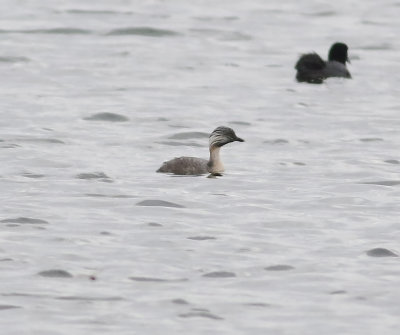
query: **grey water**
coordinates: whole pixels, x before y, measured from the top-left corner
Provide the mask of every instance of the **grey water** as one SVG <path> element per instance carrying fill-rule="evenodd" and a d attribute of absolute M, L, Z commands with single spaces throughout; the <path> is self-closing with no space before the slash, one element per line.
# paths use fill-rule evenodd
<path fill-rule="evenodd" d="M 65 1 L 3 0 L 0 5 L 0 153 L 2 163 L 0 169 L 0 326 L 4 335 L 45 334 L 251 334 L 298 335 L 321 334 L 398 334 L 400 309 L 399 263 L 400 137 L 400 39 L 400 1 L 287 1 L 133 0 Z M 155 173 L 163 161 L 180 156 L 208 157 L 207 135 L 219 125 L 231 126 L 246 142 L 228 144 L 221 151 L 226 173 L 222 178 L 182 177 Z M 348 43 L 352 80 L 330 79 L 321 85 L 296 84 L 294 65 L 301 53 L 316 51 L 325 59 L 330 45 L 337 41 Z"/>

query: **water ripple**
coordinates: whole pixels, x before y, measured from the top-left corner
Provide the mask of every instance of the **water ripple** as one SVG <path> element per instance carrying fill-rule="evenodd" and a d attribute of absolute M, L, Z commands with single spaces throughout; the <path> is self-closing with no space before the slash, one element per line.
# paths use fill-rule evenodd
<path fill-rule="evenodd" d="M 47 270 L 39 272 L 38 275 L 43 277 L 58 278 L 72 278 L 73 276 L 68 272 L 64 270 L 56 269 L 50 269 L 52 270 Z"/>
<path fill-rule="evenodd" d="M 366 254 L 371 257 L 397 257 L 399 256 L 395 253 L 385 248 L 376 248 L 366 251 Z"/>
<path fill-rule="evenodd" d="M 157 206 L 164 207 L 181 208 L 185 208 L 185 207 L 179 204 L 174 203 L 162 200 L 144 200 L 136 204 L 138 206 Z"/>
<path fill-rule="evenodd" d="M 103 113 L 99 113 L 92 115 L 88 117 L 83 118 L 84 120 L 95 121 L 99 121 L 118 122 L 123 122 L 130 121 L 128 120 L 130 119 L 125 116 L 119 114 L 107 112 Z"/>
<path fill-rule="evenodd" d="M 135 35 L 153 37 L 154 37 L 176 36 L 181 34 L 171 30 L 155 28 L 151 27 L 128 27 L 126 28 L 120 28 L 114 29 L 107 33 L 106 35 L 110 35 L 108 36 L 115 35 Z"/>
<path fill-rule="evenodd" d="M 27 217 L 17 217 L 19 218 L 14 218 L 4 219 L 0 221 L 1 222 L 8 223 L 12 223 L 29 224 L 48 224 L 48 222 L 44 220 L 40 219 L 36 219 Z"/>

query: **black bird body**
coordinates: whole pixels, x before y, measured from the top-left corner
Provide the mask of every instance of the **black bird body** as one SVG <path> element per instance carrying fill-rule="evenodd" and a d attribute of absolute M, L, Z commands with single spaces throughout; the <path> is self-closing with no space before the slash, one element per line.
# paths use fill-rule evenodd
<path fill-rule="evenodd" d="M 335 77 L 352 78 L 346 66 L 346 62 L 349 62 L 347 52 L 348 48 L 346 44 L 342 43 L 334 43 L 329 52 L 328 61 L 324 61 L 318 54 L 314 53 L 303 54 L 295 65 L 295 69 L 297 70 L 296 78 L 298 82 L 305 82 L 318 84 L 323 82 L 326 78 Z"/>

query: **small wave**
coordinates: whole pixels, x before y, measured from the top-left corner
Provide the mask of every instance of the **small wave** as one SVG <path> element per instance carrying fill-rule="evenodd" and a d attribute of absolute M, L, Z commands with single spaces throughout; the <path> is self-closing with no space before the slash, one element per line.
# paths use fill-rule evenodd
<path fill-rule="evenodd" d="M 11 63 L 25 62 L 29 62 L 30 60 L 29 58 L 20 56 L 0 56 L 0 62 Z"/>
<path fill-rule="evenodd" d="M 162 227 L 163 225 L 159 223 L 154 222 L 150 222 L 149 224 L 148 222 L 148 226 L 153 227 Z"/>
<path fill-rule="evenodd" d="M 211 313 L 207 312 L 189 312 L 187 313 L 179 314 L 180 317 L 184 318 L 199 317 L 211 319 L 216 320 L 223 320 L 223 318 Z"/>
<path fill-rule="evenodd" d="M 161 141 L 159 142 L 155 142 L 157 143 L 172 146 L 185 146 L 198 147 L 202 147 L 205 145 L 200 145 L 200 144 L 193 142 L 186 142 L 168 141 Z"/>
<path fill-rule="evenodd" d="M 199 241 L 210 240 L 214 240 L 217 238 L 210 236 L 193 236 L 191 237 L 187 237 L 187 239 L 189 239 Z"/>
<path fill-rule="evenodd" d="M 46 175 L 41 174 L 37 174 L 26 172 L 28 173 L 23 173 L 22 176 L 24 177 L 36 179 L 37 178 L 41 178 L 45 176 Z"/>
<path fill-rule="evenodd" d="M 174 300 L 173 298 L 172 303 L 179 305 L 189 305 L 189 301 L 188 303 L 186 300 L 179 298 L 175 299 Z"/>
<path fill-rule="evenodd" d="M 280 138 L 277 139 L 265 140 L 264 143 L 275 145 L 278 144 L 288 144 L 289 142 L 288 140 Z"/>
<path fill-rule="evenodd" d="M 69 9 L 65 11 L 66 13 L 77 14 L 96 15 L 116 15 L 114 14 L 130 15 L 134 13 L 129 11 L 123 12 L 121 10 L 121 12 L 113 10 L 95 10 L 77 9 Z"/>
<path fill-rule="evenodd" d="M 385 141 L 381 138 L 360 138 L 360 141 L 365 142 L 378 142 Z"/>
<path fill-rule="evenodd" d="M 19 142 L 23 142 L 38 143 L 42 143 L 59 144 L 64 144 L 66 143 L 61 140 L 53 138 L 21 138 L 16 140 Z"/>
<path fill-rule="evenodd" d="M 76 176 L 77 179 L 94 180 L 99 180 L 105 182 L 112 182 L 111 178 L 108 176 L 103 172 L 95 172 L 91 173 L 81 173 L 77 175 Z"/>
<path fill-rule="evenodd" d="M 110 297 L 97 297 L 79 296 L 61 296 L 63 297 L 58 297 L 55 299 L 62 300 L 81 301 L 120 301 L 124 300 L 123 298 L 119 297 L 112 296 Z"/>
<path fill-rule="evenodd" d="M 39 272 L 38 275 L 43 277 L 60 278 L 72 278 L 73 276 L 68 272 L 64 270 L 56 269 L 50 269 L 52 270 L 47 270 Z"/>
<path fill-rule="evenodd" d="M 398 180 L 388 180 L 384 181 L 378 181 L 366 182 L 362 184 L 368 184 L 384 186 L 393 186 L 400 185 L 400 181 Z"/>
<path fill-rule="evenodd" d="M 371 257 L 397 257 L 399 256 L 395 253 L 385 248 L 376 248 L 366 251 L 366 254 Z"/>
<path fill-rule="evenodd" d="M 294 268 L 293 266 L 281 264 L 276 265 L 270 266 L 265 268 L 265 270 L 270 271 L 282 271 L 293 270 Z"/>
<path fill-rule="evenodd" d="M 128 27 L 126 28 L 120 28 L 114 29 L 107 33 L 106 35 L 114 36 L 123 35 L 136 35 L 152 37 L 156 37 L 175 36 L 180 35 L 180 34 L 174 31 L 149 27 Z"/>
<path fill-rule="evenodd" d="M 15 31 L 18 32 L 29 34 L 57 34 L 76 35 L 85 34 L 89 34 L 93 33 L 89 30 L 77 28 L 52 28 L 48 29 L 37 29 L 29 30 Z"/>
<path fill-rule="evenodd" d="M 12 223 L 29 224 L 48 224 L 48 221 L 40 219 L 36 219 L 27 217 L 17 217 L 19 218 L 14 218 L 4 219 L 0 221 L 0 222 L 7 223 Z"/>
<path fill-rule="evenodd" d="M 135 204 L 138 206 L 157 206 L 164 207 L 181 208 L 185 208 L 185 207 L 179 204 L 174 203 L 162 200 L 145 200 Z"/>
<path fill-rule="evenodd" d="M 118 122 L 123 122 L 130 121 L 128 120 L 130 119 L 125 116 L 119 114 L 107 112 L 103 113 L 98 113 L 88 117 L 83 118 L 84 120 L 93 121 L 99 121 Z"/>
<path fill-rule="evenodd" d="M 328 10 L 326 11 L 321 11 L 310 13 L 305 13 L 305 15 L 309 16 L 324 17 L 328 17 L 337 15 L 337 12 Z"/>
<path fill-rule="evenodd" d="M 102 198 L 109 198 L 124 199 L 137 198 L 137 196 L 127 195 L 112 195 L 96 193 L 86 193 L 88 194 L 84 194 L 89 197 Z"/>
<path fill-rule="evenodd" d="M 129 277 L 130 280 L 141 282 L 180 282 L 187 281 L 187 279 L 186 278 L 176 279 L 168 279 L 149 277 L 138 277 L 134 276 L 136 277 Z"/>
<path fill-rule="evenodd" d="M 208 138 L 209 136 L 209 134 L 204 132 L 181 132 L 183 133 L 178 133 L 173 135 L 168 138 L 170 139 L 197 139 Z"/>
<path fill-rule="evenodd" d="M 224 271 L 214 271 L 216 272 L 212 272 L 204 274 L 203 277 L 214 278 L 229 278 L 236 277 L 236 274 L 232 272 Z"/>
<path fill-rule="evenodd" d="M 382 43 L 380 44 L 372 44 L 359 47 L 359 49 L 364 50 L 391 50 L 393 48 L 391 44 L 386 43 Z"/>
<path fill-rule="evenodd" d="M 397 164 L 395 165 L 400 164 L 400 161 L 396 160 L 392 159 L 394 160 L 386 160 L 383 162 L 390 164 Z"/>
<path fill-rule="evenodd" d="M 249 122 L 243 121 L 230 121 L 229 123 L 231 124 L 238 125 L 250 126 L 253 125 Z"/>
<path fill-rule="evenodd" d="M 9 305 L 0 305 L 0 310 L 14 309 L 18 308 L 22 308 L 21 306 Z"/>
<path fill-rule="evenodd" d="M 330 294 L 333 295 L 345 294 L 348 292 L 344 290 L 334 290 L 336 291 L 331 291 Z"/>

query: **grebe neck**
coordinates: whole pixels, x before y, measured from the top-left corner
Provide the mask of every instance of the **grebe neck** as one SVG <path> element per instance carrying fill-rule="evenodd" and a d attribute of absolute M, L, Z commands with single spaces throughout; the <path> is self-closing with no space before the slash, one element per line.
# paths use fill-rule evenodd
<path fill-rule="evenodd" d="M 213 174 L 218 173 L 218 174 L 224 172 L 224 167 L 221 161 L 220 156 L 220 148 L 222 147 L 216 146 L 211 146 L 210 149 L 210 157 L 207 165 L 208 169 L 209 172 Z"/>

